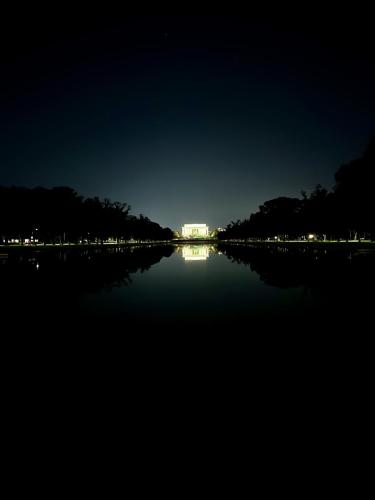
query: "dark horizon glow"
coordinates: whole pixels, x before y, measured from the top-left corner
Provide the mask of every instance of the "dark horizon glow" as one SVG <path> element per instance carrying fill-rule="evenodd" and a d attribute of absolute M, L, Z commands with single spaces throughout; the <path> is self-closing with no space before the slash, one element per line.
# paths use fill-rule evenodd
<path fill-rule="evenodd" d="M 205 223 L 214 228 L 247 216 L 266 200 L 279 196 L 299 196 L 301 190 L 311 191 L 318 182 L 330 190 L 334 183 L 334 174 L 340 165 L 362 154 L 369 138 L 375 132 L 375 74 L 369 25 L 364 13 L 360 23 L 351 15 L 336 23 L 316 19 L 298 24 L 283 21 L 264 23 L 233 16 L 132 16 L 120 22 L 106 19 L 93 22 L 54 20 L 47 25 L 11 17 L 2 40 L 2 57 L 0 160 L 0 185 L 39 186 L 68 185 L 84 195 L 105 197 L 129 203 L 134 214 L 142 213 L 164 226 L 179 230 L 184 223 Z"/>

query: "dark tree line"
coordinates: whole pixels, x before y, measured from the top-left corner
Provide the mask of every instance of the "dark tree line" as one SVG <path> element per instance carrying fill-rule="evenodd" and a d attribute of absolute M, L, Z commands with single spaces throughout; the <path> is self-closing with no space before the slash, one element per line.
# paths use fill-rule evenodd
<path fill-rule="evenodd" d="M 330 192 L 318 185 L 309 197 L 303 191 L 301 198 L 280 197 L 267 201 L 259 207 L 258 211 L 246 219 L 230 223 L 224 232 L 219 233 L 219 239 L 259 239 L 276 238 L 285 239 L 305 238 L 310 234 L 319 239 L 351 239 L 368 238 L 375 239 L 375 136 L 370 142 L 363 156 L 340 167 L 335 176 L 335 188 Z"/>
<path fill-rule="evenodd" d="M 50 189 L 39 187 L 35 188 L 5 187 L 0 187 L 0 243 L 29 240 L 47 243 L 64 243 L 93 242 L 100 243 L 111 239 L 117 241 L 140 240 L 144 241 L 169 240 L 173 238 L 173 232 L 168 228 L 164 228 L 142 215 L 138 217 L 130 214 L 130 207 L 127 203 L 113 202 L 108 199 L 101 200 L 97 197 L 91 198 L 85 198 L 77 194 L 71 187 L 57 187 Z"/>

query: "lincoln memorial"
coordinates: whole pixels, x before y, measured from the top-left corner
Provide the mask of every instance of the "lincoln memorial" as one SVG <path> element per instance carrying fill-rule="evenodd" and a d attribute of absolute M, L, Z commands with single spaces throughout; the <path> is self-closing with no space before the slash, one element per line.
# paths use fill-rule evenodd
<path fill-rule="evenodd" d="M 207 238 L 209 235 L 209 229 L 207 225 L 205 224 L 185 224 L 182 228 L 182 237 L 185 238 Z"/>

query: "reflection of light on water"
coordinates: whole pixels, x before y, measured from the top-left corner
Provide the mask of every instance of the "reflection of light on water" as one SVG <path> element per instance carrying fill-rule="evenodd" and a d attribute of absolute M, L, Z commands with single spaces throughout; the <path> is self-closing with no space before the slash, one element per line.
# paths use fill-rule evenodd
<path fill-rule="evenodd" d="M 207 245 L 184 245 L 182 248 L 182 255 L 184 259 L 184 260 L 189 261 L 206 260 L 209 256 L 209 246 Z"/>

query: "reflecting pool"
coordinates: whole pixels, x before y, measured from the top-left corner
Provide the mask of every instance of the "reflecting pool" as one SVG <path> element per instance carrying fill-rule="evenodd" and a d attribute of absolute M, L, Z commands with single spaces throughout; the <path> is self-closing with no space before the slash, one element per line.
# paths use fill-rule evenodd
<path fill-rule="evenodd" d="M 198 245 L 181 244 L 137 246 L 132 247 L 51 249 L 8 251 L 0 254 L 0 295 L 3 321 L 27 329 L 32 327 L 67 328 L 76 324 L 83 328 L 119 328 L 124 331 L 156 326 L 177 331 L 181 328 L 206 331 L 250 332 L 254 335 L 266 328 L 304 330 L 311 328 L 338 328 L 344 325 L 363 330 L 368 322 L 373 323 L 373 296 L 375 261 L 373 249 L 306 245 L 282 246 L 274 244 L 259 246 L 228 244 Z"/>

